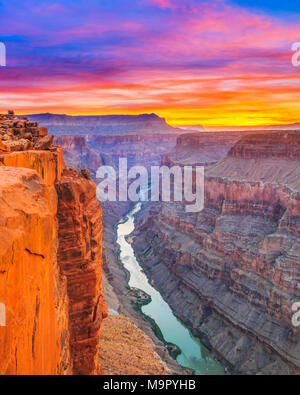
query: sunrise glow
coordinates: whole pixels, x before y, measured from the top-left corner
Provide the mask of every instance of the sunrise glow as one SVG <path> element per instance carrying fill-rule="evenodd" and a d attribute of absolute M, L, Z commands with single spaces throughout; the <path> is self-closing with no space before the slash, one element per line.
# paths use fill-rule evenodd
<path fill-rule="evenodd" d="M 0 113 L 11 107 L 19 114 L 47 112 L 72 114 L 134 114 L 155 112 L 173 125 L 186 125 L 223 126 L 282 124 L 300 122 L 300 69 L 292 66 L 292 44 L 299 40 L 300 20 L 296 10 L 279 10 L 275 13 L 266 8 L 256 9 L 250 7 L 247 1 L 219 1 L 215 2 L 190 0 L 133 0 L 130 7 L 120 0 L 110 1 L 84 1 L 58 1 L 50 5 L 45 2 L 30 0 L 15 9 L 13 0 L 0 2 L 1 19 L 8 19 L 9 23 L 0 25 L 0 38 L 7 46 L 7 67 L 0 67 Z"/>

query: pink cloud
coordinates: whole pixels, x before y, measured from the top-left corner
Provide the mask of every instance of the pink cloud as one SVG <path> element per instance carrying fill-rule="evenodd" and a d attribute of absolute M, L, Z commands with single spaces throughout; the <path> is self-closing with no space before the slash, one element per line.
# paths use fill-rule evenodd
<path fill-rule="evenodd" d="M 153 21 L 146 17 L 109 13 L 94 12 L 77 23 L 63 24 L 63 16 L 58 30 L 47 40 L 37 44 L 43 49 L 50 46 L 51 59 L 39 53 L 31 55 L 36 67 L 12 67 L 0 71 L 2 102 L 23 112 L 32 112 L 37 106 L 48 110 L 60 108 L 71 113 L 122 111 L 156 111 L 165 116 L 178 112 L 181 116 L 199 116 L 199 122 L 206 116 L 211 119 L 222 111 L 229 113 L 231 108 L 237 108 L 244 112 L 248 105 L 250 117 L 258 111 L 270 113 L 270 105 L 281 108 L 281 113 L 294 120 L 300 110 L 299 72 L 291 66 L 291 43 L 299 40 L 300 23 L 274 17 L 227 4 L 223 1 L 201 3 L 190 0 L 142 0 L 143 4 L 153 4 L 164 11 L 156 10 L 158 20 Z M 37 23 L 12 21 L 6 29 L 9 33 L 26 31 L 27 37 L 38 37 L 44 33 L 42 22 L 38 19 Z M 79 43 L 80 52 L 63 52 Z M 9 59 L 14 65 L 18 65 L 18 59 Z M 25 60 L 32 60 L 28 54 Z M 51 52 L 54 47 L 55 57 Z"/>

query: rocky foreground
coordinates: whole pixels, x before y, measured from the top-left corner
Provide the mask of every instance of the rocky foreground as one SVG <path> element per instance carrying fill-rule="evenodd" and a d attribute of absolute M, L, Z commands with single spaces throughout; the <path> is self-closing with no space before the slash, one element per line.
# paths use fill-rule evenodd
<path fill-rule="evenodd" d="M 242 138 L 225 154 L 218 144 L 214 153 L 208 152 L 208 144 L 213 148 L 211 137 L 204 145 L 203 136 L 180 136 L 177 147 L 164 157 L 164 163 L 181 164 L 201 164 L 206 166 L 205 180 L 205 209 L 199 214 L 186 214 L 184 205 L 177 203 L 148 204 L 140 216 L 137 224 L 134 242 L 135 251 L 147 273 L 174 311 L 214 352 L 217 357 L 226 363 L 232 373 L 261 374 L 300 374 L 300 350 L 299 329 L 292 326 L 292 304 L 300 300 L 300 132 L 296 131 L 252 133 Z M 219 159 L 215 165 L 207 166 L 210 160 Z"/>
<path fill-rule="evenodd" d="M 109 316 L 104 322 L 102 327 L 101 342 L 101 347 L 100 362 L 103 368 L 103 373 L 107 375 L 164 375 L 170 373 L 167 367 L 153 349 L 154 345 L 149 337 L 142 331 L 138 327 L 134 325 L 130 319 L 122 316 Z"/>

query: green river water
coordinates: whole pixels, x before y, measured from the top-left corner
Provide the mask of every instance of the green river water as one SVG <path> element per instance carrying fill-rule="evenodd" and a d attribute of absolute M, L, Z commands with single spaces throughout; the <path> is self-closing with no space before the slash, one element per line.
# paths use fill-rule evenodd
<path fill-rule="evenodd" d="M 128 213 L 124 220 L 118 224 L 117 231 L 118 237 L 117 241 L 120 247 L 120 259 L 125 268 L 129 271 L 130 275 L 129 286 L 132 288 L 136 288 L 140 289 L 152 297 L 152 302 L 142 308 L 143 313 L 152 318 L 156 323 L 160 329 L 166 342 L 176 344 L 182 352 L 177 358 L 177 361 L 181 366 L 193 369 L 197 375 L 224 375 L 224 368 L 211 357 L 209 350 L 196 339 L 180 320 L 175 317 L 170 307 L 164 300 L 160 294 L 149 282 L 147 277 L 143 271 L 136 258 L 132 247 L 126 240 L 126 236 L 130 235 L 134 230 L 134 215 L 141 210 L 142 205 L 139 202 L 132 211 Z"/>

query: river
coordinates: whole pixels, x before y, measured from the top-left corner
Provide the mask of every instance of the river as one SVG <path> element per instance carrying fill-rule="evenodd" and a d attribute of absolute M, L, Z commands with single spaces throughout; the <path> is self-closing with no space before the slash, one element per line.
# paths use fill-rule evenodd
<path fill-rule="evenodd" d="M 143 313 L 152 318 L 156 323 L 160 329 L 166 342 L 172 343 L 178 346 L 182 353 L 177 357 L 177 361 L 181 366 L 193 369 L 197 375 L 224 375 L 224 368 L 212 358 L 208 349 L 195 338 L 182 322 L 175 317 L 170 307 L 164 300 L 160 294 L 149 282 L 147 277 L 143 271 L 136 258 L 132 247 L 126 240 L 126 236 L 130 235 L 134 230 L 134 216 L 140 211 L 142 207 L 141 203 L 137 203 L 133 210 L 128 213 L 124 220 L 119 223 L 117 229 L 118 238 L 117 241 L 120 247 L 120 260 L 130 274 L 129 287 L 140 289 L 152 297 L 152 302 L 142 308 Z"/>

